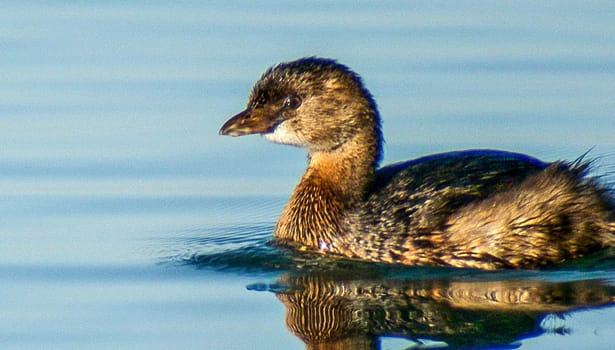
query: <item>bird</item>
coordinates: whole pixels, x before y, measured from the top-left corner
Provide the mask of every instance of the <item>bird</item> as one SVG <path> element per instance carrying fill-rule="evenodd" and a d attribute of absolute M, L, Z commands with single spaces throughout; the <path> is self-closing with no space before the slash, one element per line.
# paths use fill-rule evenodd
<path fill-rule="evenodd" d="M 305 148 L 307 152 L 307 168 L 282 212 L 274 229 L 272 243 L 283 247 L 361 261 L 419 266 L 440 266 L 489 270 L 510 269 L 539 269 L 583 257 L 615 246 L 615 191 L 597 177 L 590 175 L 591 160 L 545 162 L 524 154 L 488 149 L 453 151 L 430 155 L 381 167 L 383 139 L 380 115 L 375 101 L 358 74 L 334 59 L 311 56 L 277 64 L 266 70 L 250 91 L 246 108 L 225 122 L 219 131 L 219 135 L 242 136 L 258 133 L 271 142 Z"/>

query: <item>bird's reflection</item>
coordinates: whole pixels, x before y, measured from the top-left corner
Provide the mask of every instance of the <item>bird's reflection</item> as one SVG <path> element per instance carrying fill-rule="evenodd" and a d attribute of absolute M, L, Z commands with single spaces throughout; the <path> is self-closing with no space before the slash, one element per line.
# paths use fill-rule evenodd
<path fill-rule="evenodd" d="M 387 264 L 365 263 L 282 249 L 267 244 L 271 227 L 258 231 L 260 235 L 246 234 L 245 230 L 227 231 L 193 240 L 195 254 L 172 258 L 201 269 L 238 273 L 247 276 L 275 276 L 275 284 L 252 284 L 248 289 L 272 292 L 286 307 L 286 324 L 289 330 L 306 344 L 307 349 L 379 349 L 387 337 L 401 337 L 413 342 L 413 348 L 423 348 L 421 341 L 426 339 L 446 343 L 447 348 L 510 348 L 521 339 L 538 336 L 546 332 L 568 333 L 564 322 L 557 321 L 559 317 L 577 309 L 607 307 L 615 305 L 615 252 L 610 251 L 548 271 L 516 271 L 482 272 L 473 270 L 399 266 Z M 233 245 L 232 249 L 221 249 L 220 239 Z"/>
<path fill-rule="evenodd" d="M 538 335 L 545 332 L 540 322 L 548 315 L 557 315 L 580 308 L 608 306 L 615 302 L 615 287 L 602 280 L 589 280 L 566 282 L 557 282 L 527 279 L 521 280 L 490 281 L 479 280 L 469 281 L 445 279 L 439 280 L 369 279 L 345 279 L 328 275 L 311 273 L 306 275 L 287 274 L 279 278 L 276 289 L 271 289 L 286 308 L 286 323 L 289 330 L 307 344 L 307 349 L 378 349 L 380 336 L 397 336 L 413 340 L 428 339 L 446 342 L 450 348 L 479 348 L 508 347 L 517 340 Z M 556 332 L 566 332 L 566 329 L 551 329 Z"/>

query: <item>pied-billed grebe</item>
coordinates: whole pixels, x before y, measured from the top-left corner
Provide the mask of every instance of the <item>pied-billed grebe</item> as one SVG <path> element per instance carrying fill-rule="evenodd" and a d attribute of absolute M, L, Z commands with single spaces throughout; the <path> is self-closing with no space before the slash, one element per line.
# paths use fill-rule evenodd
<path fill-rule="evenodd" d="M 374 101 L 359 77 L 348 68 L 333 60 L 311 57 L 277 65 L 267 70 L 251 91 L 246 109 L 230 119 L 221 127 L 220 134 L 235 136 L 260 133 L 269 141 L 308 148 L 309 165 L 275 227 L 274 241 L 282 245 L 363 260 L 414 265 L 436 265 L 488 269 L 511 268 L 537 268 L 584 256 L 615 244 L 615 205 L 611 191 L 587 175 L 587 163 L 543 162 L 525 155 L 500 151 L 476 150 L 439 154 L 379 168 L 382 139 L 379 115 Z"/>

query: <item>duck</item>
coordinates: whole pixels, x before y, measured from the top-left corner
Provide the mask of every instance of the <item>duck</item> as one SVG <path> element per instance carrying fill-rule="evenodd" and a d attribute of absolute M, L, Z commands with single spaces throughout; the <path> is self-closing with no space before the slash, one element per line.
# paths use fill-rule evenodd
<path fill-rule="evenodd" d="M 250 92 L 246 108 L 226 121 L 219 131 L 220 135 L 239 136 L 259 134 L 271 142 L 305 148 L 307 152 L 307 168 L 283 210 L 274 229 L 272 243 L 284 247 L 360 261 L 418 266 L 440 266 L 489 270 L 508 269 L 538 269 L 581 258 L 615 246 L 615 192 L 597 176 L 590 176 L 591 160 L 545 162 L 528 155 L 499 150 L 479 149 L 441 153 L 380 167 L 383 145 L 381 121 L 376 102 L 358 74 L 334 59 L 318 57 L 305 57 L 271 66 L 257 81 Z"/>

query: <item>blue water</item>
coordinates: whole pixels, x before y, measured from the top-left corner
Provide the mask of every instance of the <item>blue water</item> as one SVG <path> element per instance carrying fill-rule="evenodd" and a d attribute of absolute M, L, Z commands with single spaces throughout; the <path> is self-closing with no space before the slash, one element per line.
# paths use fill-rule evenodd
<path fill-rule="evenodd" d="M 221 124 L 244 106 L 248 90 L 264 69 L 275 63 L 308 55 L 334 57 L 359 72 L 380 106 L 386 139 L 385 163 L 453 149 L 496 148 L 528 153 L 545 160 L 574 159 L 588 150 L 597 159 L 595 173 L 607 174 L 606 181 L 615 181 L 615 4 L 610 1 L 388 1 L 373 3 L 351 1 L 299 3 L 226 1 L 206 2 L 115 2 L 3 1 L 0 16 L 0 347 L 8 349 L 304 348 L 311 338 L 291 317 L 296 314 L 324 326 L 324 331 L 351 332 L 358 343 L 367 332 L 382 349 L 404 349 L 424 342 L 431 346 L 612 349 L 615 345 L 615 262 L 606 256 L 550 271 L 483 273 L 473 271 L 423 268 L 404 269 L 329 261 L 275 249 L 266 243 L 279 213 L 305 165 L 305 153 L 299 149 L 269 144 L 257 137 L 227 138 L 216 135 Z M 329 311 L 340 324 L 326 324 Z M 343 323 L 349 313 L 357 323 Z"/>

